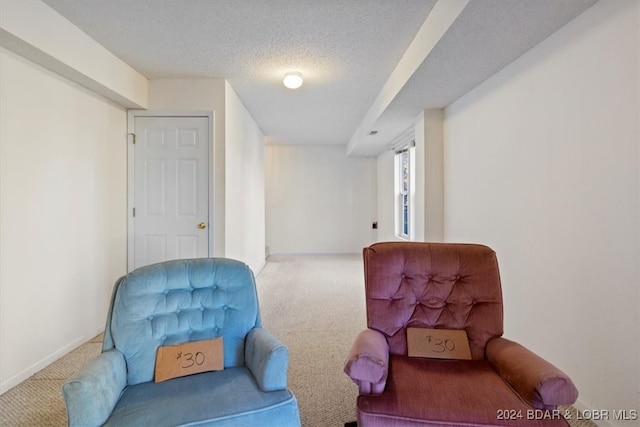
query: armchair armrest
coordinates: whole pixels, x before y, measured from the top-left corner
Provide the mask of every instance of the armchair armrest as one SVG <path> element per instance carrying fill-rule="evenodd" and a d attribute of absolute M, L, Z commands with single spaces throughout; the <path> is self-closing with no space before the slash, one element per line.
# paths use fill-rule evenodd
<path fill-rule="evenodd" d="M 248 333 L 245 343 L 245 357 L 246 365 L 254 376 L 261 390 L 266 392 L 286 389 L 287 381 L 288 355 L 289 356 L 288 348 L 283 344 L 268 331 L 257 326 Z"/>
<path fill-rule="evenodd" d="M 569 377 L 563 372 L 550 363 L 519 344 L 500 337 L 488 341 L 486 348 L 487 359 L 522 398 L 533 407 L 539 409 L 554 409 L 559 405 L 569 405 L 576 402 L 578 395 L 578 391 Z"/>
<path fill-rule="evenodd" d="M 389 355 L 389 346 L 383 334 L 373 329 L 367 329 L 358 334 L 344 364 L 344 371 L 359 387 L 360 394 L 381 394 L 384 390 L 386 383 L 388 373 Z"/>
<path fill-rule="evenodd" d="M 67 410 L 69 426 L 101 426 L 108 418 L 112 412 L 122 392 L 126 386 L 126 364 L 123 354 L 116 350 L 110 350 L 99 355 L 63 384 L 62 388 Z"/>

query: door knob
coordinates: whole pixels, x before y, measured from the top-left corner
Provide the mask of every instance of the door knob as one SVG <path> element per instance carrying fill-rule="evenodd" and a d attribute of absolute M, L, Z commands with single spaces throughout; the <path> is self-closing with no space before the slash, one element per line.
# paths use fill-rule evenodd
<path fill-rule="evenodd" d="M 201 222 L 197 225 L 198 229 L 204 229 L 206 228 L 206 224 L 205 222 Z"/>

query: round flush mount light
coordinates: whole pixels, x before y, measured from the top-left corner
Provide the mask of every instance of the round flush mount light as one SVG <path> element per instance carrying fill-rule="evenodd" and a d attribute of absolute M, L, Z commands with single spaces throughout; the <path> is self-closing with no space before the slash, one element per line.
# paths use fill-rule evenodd
<path fill-rule="evenodd" d="M 300 72 L 290 72 L 285 75 L 283 82 L 284 86 L 290 89 L 296 89 L 302 86 L 303 82 L 303 80 L 302 76 Z"/>

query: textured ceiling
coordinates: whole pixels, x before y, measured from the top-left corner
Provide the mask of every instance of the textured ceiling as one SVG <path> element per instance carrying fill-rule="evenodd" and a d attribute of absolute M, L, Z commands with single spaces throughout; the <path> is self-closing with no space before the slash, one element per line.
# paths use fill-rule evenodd
<path fill-rule="evenodd" d="M 435 5 L 437 0 L 93 0 L 43 0 L 47 4 L 147 78 L 226 78 L 265 134 L 269 143 L 347 145 Z M 535 45 L 593 4 L 597 0 L 471 0 L 399 92 L 375 119 L 378 136 L 361 144 L 352 154 L 375 155 L 412 123 L 417 114 L 425 108 L 446 106 Z M 305 78 L 304 87 L 295 91 L 285 89 L 280 82 L 288 70 L 300 70 Z M 460 2 L 465 0 L 438 0 L 442 2 Z"/>
<path fill-rule="evenodd" d="M 355 151 L 359 154 L 376 153 L 385 147 L 394 136 L 406 130 L 408 123 L 412 123 L 420 111 L 431 108 L 444 108 L 474 88 L 550 35 L 597 1 L 521 0 L 471 0 L 450 28 L 383 113 L 371 127 L 380 131 L 375 137 L 370 138 Z"/>

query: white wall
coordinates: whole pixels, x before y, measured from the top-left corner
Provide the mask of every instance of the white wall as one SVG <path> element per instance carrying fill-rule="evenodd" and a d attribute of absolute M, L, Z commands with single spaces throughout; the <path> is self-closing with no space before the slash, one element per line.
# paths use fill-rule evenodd
<path fill-rule="evenodd" d="M 423 183 L 425 196 L 423 200 L 424 206 L 423 218 L 424 222 L 424 241 L 441 242 L 444 238 L 444 187 L 443 154 L 444 138 L 443 134 L 444 110 L 440 109 L 425 110 L 419 123 L 424 146 L 424 164 Z M 416 140 L 418 140 L 418 126 L 416 132 Z"/>
<path fill-rule="evenodd" d="M 400 136 L 398 142 L 401 146 L 403 140 L 409 140 L 413 138 L 415 142 L 414 154 L 411 166 L 414 175 L 412 197 L 412 208 L 410 224 L 413 229 L 411 233 L 411 240 L 419 241 L 442 242 L 444 230 L 444 215 L 443 152 L 443 127 L 444 109 L 430 109 L 425 111 L 416 117 L 412 132 Z M 388 150 L 378 155 L 376 162 L 377 172 L 377 216 L 379 224 L 378 241 L 393 241 L 404 240 L 396 236 L 397 213 L 395 179 L 395 155 L 393 150 Z"/>
<path fill-rule="evenodd" d="M 264 137 L 256 122 L 250 115 L 228 83 L 223 79 L 154 79 L 149 81 L 149 110 L 181 112 L 196 111 L 214 111 L 214 148 L 213 152 L 214 172 L 214 213 L 213 217 L 214 231 L 214 256 L 232 257 L 247 263 L 257 273 L 262 268 L 265 259 L 264 220 Z"/>
<path fill-rule="evenodd" d="M 266 242 L 269 254 L 300 253 L 360 253 L 363 248 L 375 241 L 375 232 L 370 225 L 375 220 L 376 192 L 376 173 L 375 158 L 352 158 L 345 156 L 344 146 L 265 146 L 266 168 Z"/>
<path fill-rule="evenodd" d="M 213 142 L 214 184 L 214 212 L 213 216 L 214 242 L 214 256 L 224 256 L 225 250 L 225 187 L 226 183 L 225 154 L 225 81 L 221 79 L 154 79 L 149 81 L 149 111 L 186 112 L 190 111 L 213 112 L 214 128 Z"/>
<path fill-rule="evenodd" d="M 0 368 L 0 393 L 5 391 L 99 332 L 104 326 L 107 305 L 113 284 L 126 270 L 126 116 L 125 110 L 5 50 L 0 48 Z"/>
<path fill-rule="evenodd" d="M 31 61 L 64 77 L 127 108 L 145 108 L 147 103 L 147 79 L 102 46 L 43 2 L 38 0 L 25 1 L 17 0 L 2 0 L 0 4 L 0 45 Z"/>
<path fill-rule="evenodd" d="M 483 242 L 496 249 L 501 267 L 505 305 L 505 335 L 518 340 L 565 370 L 574 380 L 580 392 L 580 404 L 593 409 L 639 409 L 639 272 L 640 247 L 639 90 L 640 80 L 639 53 L 640 2 L 602 0 L 579 17 L 445 110 L 445 238 L 449 241 Z"/>
<path fill-rule="evenodd" d="M 377 181 L 377 212 L 376 216 L 378 223 L 377 241 L 395 241 L 400 240 L 396 235 L 396 210 L 395 187 L 395 156 L 394 151 L 388 150 L 380 154 L 376 159 Z"/>
<path fill-rule="evenodd" d="M 98 333 L 103 328 L 112 285 L 126 271 L 126 111 L 113 103 L 3 48 L 0 52 L 1 76 L 0 115 L 0 394 Z M 214 111 L 217 119 L 214 134 L 215 187 L 214 216 L 216 256 L 225 256 L 225 251 L 259 271 L 264 262 L 264 157 L 261 132 L 225 81 L 215 80 L 160 80 L 150 82 L 149 104 L 152 109 L 166 111 Z M 224 179 L 227 173 L 243 181 L 243 200 L 232 198 L 226 209 L 225 184 L 235 189 L 233 179 Z M 230 238 L 243 238 L 244 242 L 225 240 L 225 216 L 236 215 L 229 225 L 244 231 L 230 233 Z M 231 143 L 225 141 L 225 109 L 230 108 Z M 243 218 L 236 216 L 243 209 L 250 213 Z M 231 94 L 225 106 L 225 93 Z M 228 160 L 224 148 L 230 148 Z"/>
<path fill-rule="evenodd" d="M 229 84 L 227 82 L 225 101 L 226 156 L 227 184 L 225 205 L 226 209 L 226 238 L 225 253 L 227 257 L 242 259 L 249 265 L 256 275 L 263 268 L 265 261 L 265 210 L 264 135 L 254 120 Z"/>

